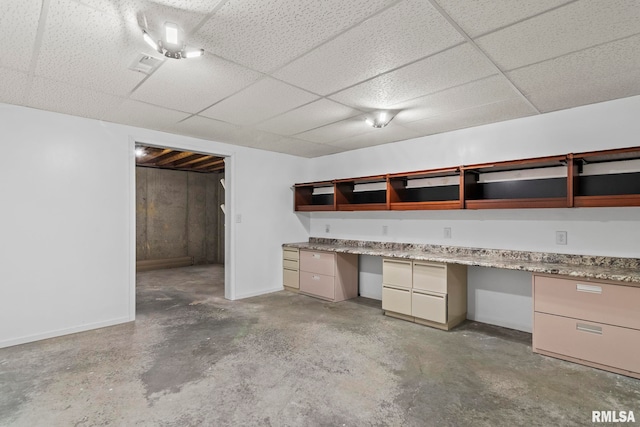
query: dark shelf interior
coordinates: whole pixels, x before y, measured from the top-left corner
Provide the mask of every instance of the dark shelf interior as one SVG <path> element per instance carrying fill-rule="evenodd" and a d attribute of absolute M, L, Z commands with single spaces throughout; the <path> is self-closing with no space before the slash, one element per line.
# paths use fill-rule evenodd
<path fill-rule="evenodd" d="M 333 205 L 334 198 L 334 194 L 321 194 L 317 195 L 312 195 L 312 199 L 311 204 L 314 205 Z"/>
<path fill-rule="evenodd" d="M 640 194 L 640 172 L 633 172 L 631 173 L 626 173 L 598 175 L 579 176 L 576 196 L 589 196 L 612 195 Z"/>
<path fill-rule="evenodd" d="M 447 186 L 421 187 L 419 188 L 406 188 L 398 191 L 400 202 L 417 202 L 440 201 L 450 201 L 459 199 L 459 185 L 449 185 Z"/>
<path fill-rule="evenodd" d="M 520 180 L 485 183 L 477 183 L 472 186 L 472 191 L 467 191 L 467 199 L 472 200 L 495 199 L 517 199 L 540 198 L 559 198 L 567 196 L 567 191 L 566 178 L 548 178 L 544 179 Z"/>
<path fill-rule="evenodd" d="M 386 203 L 386 190 L 375 190 L 371 191 L 353 192 L 352 194 L 352 198 L 349 203 L 356 204 L 384 203 Z"/>

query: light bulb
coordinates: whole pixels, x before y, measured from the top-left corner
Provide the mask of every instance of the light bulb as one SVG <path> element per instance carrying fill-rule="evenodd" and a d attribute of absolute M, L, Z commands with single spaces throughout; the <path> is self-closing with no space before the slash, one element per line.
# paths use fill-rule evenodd
<path fill-rule="evenodd" d="M 199 57 L 204 55 L 204 50 L 202 49 L 198 49 L 200 50 L 189 51 L 185 52 L 185 58 L 194 58 Z"/>
<path fill-rule="evenodd" d="M 146 153 L 145 149 L 142 147 L 136 147 L 135 150 L 135 156 L 138 157 L 143 157 Z"/>
<path fill-rule="evenodd" d="M 158 45 L 146 31 L 143 31 L 143 38 L 146 43 L 150 45 L 153 49 L 157 51 L 158 49 Z"/>
<path fill-rule="evenodd" d="M 169 22 L 165 23 L 165 39 L 167 44 L 178 45 L 178 29 L 177 25 L 173 23 Z"/>

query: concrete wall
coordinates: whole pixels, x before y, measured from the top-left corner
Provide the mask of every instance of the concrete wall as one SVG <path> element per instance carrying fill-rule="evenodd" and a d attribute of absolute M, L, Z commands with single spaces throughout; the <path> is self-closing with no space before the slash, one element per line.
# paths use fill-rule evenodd
<path fill-rule="evenodd" d="M 226 199 L 225 240 L 230 243 L 225 256 L 225 294 L 227 298 L 236 299 L 282 289 L 281 243 L 305 240 L 308 236 L 308 220 L 299 218 L 292 210 L 292 183 L 307 179 L 308 159 L 205 140 L 4 104 L 0 104 L 3 154 L 8 160 L 0 170 L 0 347 L 131 321 L 135 318 L 135 185 L 134 142 L 151 145 L 226 156 Z"/>
<path fill-rule="evenodd" d="M 460 246 L 530 250 L 534 251 L 636 257 L 640 257 L 640 208 L 576 208 L 570 209 L 542 209 L 389 212 L 323 212 L 308 214 L 312 236 L 387 241 L 426 243 Z M 586 151 L 635 146 L 639 145 L 640 124 L 637 113 L 640 109 L 640 96 L 609 102 L 399 142 L 312 159 L 312 181 L 373 175 Z M 504 270 L 472 268 L 469 272 L 469 318 L 523 330 L 531 330 L 531 274 L 517 274 Z M 373 260 L 367 260 L 367 273 L 360 275 L 361 284 L 374 296 L 373 287 L 380 286 L 382 281 Z M 560 246 L 555 244 L 555 231 L 568 231 L 568 245 Z M 452 229 L 451 239 L 444 238 L 444 226 Z M 387 234 L 383 235 L 383 226 L 387 227 Z M 330 233 L 324 232 L 329 224 Z"/>
<path fill-rule="evenodd" d="M 219 180 L 224 177 L 224 173 L 201 173 L 141 167 L 136 167 L 136 261 L 151 260 L 189 256 L 193 257 L 196 264 L 224 263 L 224 216 L 219 206 L 224 203 L 224 190 Z"/>

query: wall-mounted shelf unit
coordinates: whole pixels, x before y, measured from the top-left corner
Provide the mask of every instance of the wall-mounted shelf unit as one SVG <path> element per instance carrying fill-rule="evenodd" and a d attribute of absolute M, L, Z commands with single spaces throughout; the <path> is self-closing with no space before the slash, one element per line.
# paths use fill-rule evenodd
<path fill-rule="evenodd" d="M 342 211 L 382 210 L 387 210 L 387 175 L 380 175 L 353 179 L 335 180 L 335 187 L 336 201 L 337 210 Z"/>
<path fill-rule="evenodd" d="M 413 172 L 389 175 L 388 196 L 390 210 L 411 210 L 430 209 L 437 210 L 458 209 L 462 208 L 460 192 L 460 168 L 449 168 L 434 170 Z"/>
<path fill-rule="evenodd" d="M 616 150 L 575 154 L 571 156 L 572 168 L 573 206 L 578 207 L 613 206 L 640 206 L 640 148 L 634 148 L 623 150 Z"/>
<path fill-rule="evenodd" d="M 327 181 L 295 185 L 295 211 L 307 211 L 421 210 L 550 208 L 640 206 L 640 147 L 635 147 L 492 163 Z"/>
<path fill-rule="evenodd" d="M 295 203 L 294 209 L 297 211 L 335 211 L 335 189 L 333 181 L 325 181 L 323 182 L 296 184 L 294 187 L 295 197 L 294 195 Z"/>
<path fill-rule="evenodd" d="M 556 208 L 567 207 L 567 155 L 541 158 L 477 165 L 462 168 L 464 175 L 464 194 L 465 208 L 470 209 L 534 208 Z"/>

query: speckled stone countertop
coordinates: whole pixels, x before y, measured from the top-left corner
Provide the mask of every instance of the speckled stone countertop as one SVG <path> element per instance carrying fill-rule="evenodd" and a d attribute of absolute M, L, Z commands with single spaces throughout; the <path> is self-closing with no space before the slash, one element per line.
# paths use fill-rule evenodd
<path fill-rule="evenodd" d="M 366 255 L 438 262 L 525 271 L 536 273 L 555 274 L 585 279 L 627 282 L 633 286 L 640 286 L 640 258 L 626 258 L 519 251 L 432 245 L 365 241 L 318 238 L 312 238 L 308 242 L 284 244 L 284 247 Z"/>

